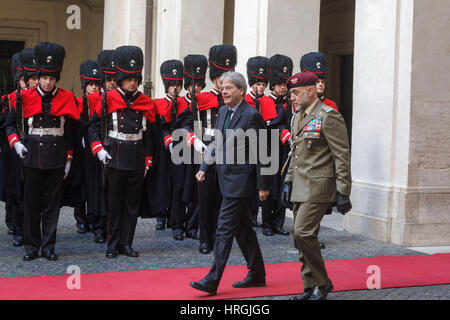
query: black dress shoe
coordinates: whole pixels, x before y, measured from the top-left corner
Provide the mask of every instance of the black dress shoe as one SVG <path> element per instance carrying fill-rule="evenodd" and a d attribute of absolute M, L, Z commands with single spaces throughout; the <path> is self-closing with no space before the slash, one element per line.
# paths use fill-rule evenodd
<path fill-rule="evenodd" d="M 23 237 L 21 236 L 17 236 L 17 238 L 16 236 L 12 242 L 12 245 L 15 247 L 19 247 L 23 246 L 24 242 Z"/>
<path fill-rule="evenodd" d="M 48 251 L 42 254 L 42 256 L 46 258 L 48 260 L 53 260 L 51 261 L 57 260 L 57 255 L 53 252 L 55 251 L 49 250 L 51 251 Z"/>
<path fill-rule="evenodd" d="M 180 241 L 184 240 L 184 238 L 183 231 L 179 230 L 174 230 L 173 232 L 173 236 L 174 240 Z"/>
<path fill-rule="evenodd" d="M 318 287 L 318 290 L 315 291 L 311 297 L 310 300 L 327 300 L 327 296 L 334 288 L 330 280 L 328 280 L 325 285 L 321 286 Z"/>
<path fill-rule="evenodd" d="M 281 228 L 276 228 L 272 231 L 276 234 L 283 235 L 289 235 L 289 232 L 284 230 L 284 229 L 280 227 Z"/>
<path fill-rule="evenodd" d="M 325 249 L 325 247 L 324 243 L 320 242 L 319 241 L 319 245 L 320 249 Z"/>
<path fill-rule="evenodd" d="M 94 241 L 95 243 L 104 244 L 106 241 L 103 235 L 101 234 L 95 234 L 94 239 Z"/>
<path fill-rule="evenodd" d="M 273 236 L 274 234 L 272 230 L 268 228 L 263 228 L 262 234 L 266 236 Z"/>
<path fill-rule="evenodd" d="M 77 224 L 77 233 L 81 234 L 85 234 L 87 233 L 86 228 L 87 227 L 83 224 Z"/>
<path fill-rule="evenodd" d="M 190 230 L 186 232 L 186 238 L 190 238 L 194 240 L 199 240 L 199 238 L 196 230 Z"/>
<path fill-rule="evenodd" d="M 313 289 L 311 288 L 305 288 L 304 292 L 302 294 L 295 296 L 292 297 L 288 300 L 309 300 L 310 298 L 313 294 Z"/>
<path fill-rule="evenodd" d="M 239 288 L 258 287 L 262 287 L 266 286 L 266 283 L 265 278 L 257 278 L 250 276 L 246 275 L 248 276 L 243 280 L 238 282 L 236 282 L 231 285 L 235 288 Z"/>
<path fill-rule="evenodd" d="M 160 220 L 156 222 L 158 223 L 157 224 L 155 228 L 157 230 L 164 230 L 166 228 L 165 224 L 166 226 L 166 222 L 164 220 Z"/>
<path fill-rule="evenodd" d="M 138 252 L 134 250 L 131 246 L 123 246 L 118 250 L 119 254 L 121 254 L 125 255 L 129 257 L 137 257 L 139 256 Z"/>
<path fill-rule="evenodd" d="M 190 282 L 190 286 L 198 290 L 208 293 L 212 295 L 216 295 L 217 293 L 217 286 L 215 286 L 203 279 L 201 281 L 197 282 Z"/>
<path fill-rule="evenodd" d="M 38 256 L 37 252 L 31 252 L 29 253 L 25 253 L 24 257 L 23 255 L 23 260 L 26 261 L 30 261 L 35 259 L 39 257 Z"/>
<path fill-rule="evenodd" d="M 13 230 L 9 228 L 7 232 L 8 235 L 13 235 L 14 231 Z"/>
<path fill-rule="evenodd" d="M 208 254 L 212 251 L 211 250 L 208 244 L 202 243 L 201 245 L 200 243 L 199 252 L 202 254 Z"/>
<path fill-rule="evenodd" d="M 117 257 L 118 253 L 116 249 L 108 249 L 106 252 L 105 257 L 108 258 L 113 258 Z"/>

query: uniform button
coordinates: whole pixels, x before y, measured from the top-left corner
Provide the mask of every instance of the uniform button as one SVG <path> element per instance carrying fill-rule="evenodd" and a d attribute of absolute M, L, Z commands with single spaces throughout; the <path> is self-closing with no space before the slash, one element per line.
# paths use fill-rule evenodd
<path fill-rule="evenodd" d="M 44 143 L 40 143 L 40 146 L 44 145 L 42 144 Z"/>
<path fill-rule="evenodd" d="M 295 166 L 295 169 L 298 169 L 298 166 Z"/>
<path fill-rule="evenodd" d="M 138 122 L 137 118 L 136 121 L 135 119 L 136 123 Z"/>
<path fill-rule="evenodd" d="M 56 143 L 54 143 L 54 146 L 56 146 Z"/>
<path fill-rule="evenodd" d="M 121 120 L 125 119 L 123 118 L 125 117 L 121 117 Z"/>
<path fill-rule="evenodd" d="M 119 127 L 123 128 L 125 126 L 122 125 Z"/>
<path fill-rule="evenodd" d="M 138 131 L 138 128 L 136 126 L 135 130 Z"/>

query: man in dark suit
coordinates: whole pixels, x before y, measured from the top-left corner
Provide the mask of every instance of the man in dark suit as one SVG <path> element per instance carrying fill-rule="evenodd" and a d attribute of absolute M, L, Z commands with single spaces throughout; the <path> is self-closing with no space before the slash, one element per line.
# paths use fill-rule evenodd
<path fill-rule="evenodd" d="M 225 104 L 219 111 L 215 139 L 208 147 L 205 158 L 196 177 L 199 182 L 204 182 L 207 170 L 216 162 L 219 184 L 223 198 L 219 215 L 214 248 L 214 262 L 209 273 L 200 282 L 191 282 L 190 285 L 196 289 L 212 294 L 216 294 L 219 283 L 224 271 L 232 245 L 234 236 L 246 260 L 249 271 L 247 277 L 242 281 L 234 283 L 232 287 L 241 288 L 259 286 L 266 286 L 264 262 L 256 234 L 253 229 L 252 217 L 250 212 L 248 199 L 258 189 L 260 201 L 266 200 L 269 194 L 270 176 L 261 174 L 262 167 L 253 146 L 258 145 L 247 140 L 236 140 L 236 132 L 242 132 L 249 133 L 267 129 L 261 114 L 254 108 L 244 101 L 247 87 L 245 79 L 240 73 L 230 71 L 221 75 L 222 93 Z M 230 154 L 234 154 L 236 160 L 229 161 Z"/>

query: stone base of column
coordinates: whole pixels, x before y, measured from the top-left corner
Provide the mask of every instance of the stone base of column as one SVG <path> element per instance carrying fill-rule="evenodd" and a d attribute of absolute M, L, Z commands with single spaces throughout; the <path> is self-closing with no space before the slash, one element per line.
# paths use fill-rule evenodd
<path fill-rule="evenodd" d="M 381 241 L 386 242 L 390 242 L 391 238 L 391 219 L 376 217 L 363 214 L 355 211 L 351 211 L 345 215 L 344 220 L 344 229 L 350 233 L 359 234 L 372 239 Z"/>

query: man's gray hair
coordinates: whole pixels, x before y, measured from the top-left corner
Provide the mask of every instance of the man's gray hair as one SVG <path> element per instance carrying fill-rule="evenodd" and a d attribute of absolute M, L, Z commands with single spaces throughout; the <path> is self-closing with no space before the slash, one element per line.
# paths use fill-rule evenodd
<path fill-rule="evenodd" d="M 223 73 L 220 78 L 220 82 L 222 83 L 224 81 L 229 81 L 233 83 L 237 88 L 242 89 L 243 89 L 243 96 L 245 96 L 247 91 L 247 83 L 244 77 L 241 73 L 233 71 L 230 71 Z"/>

